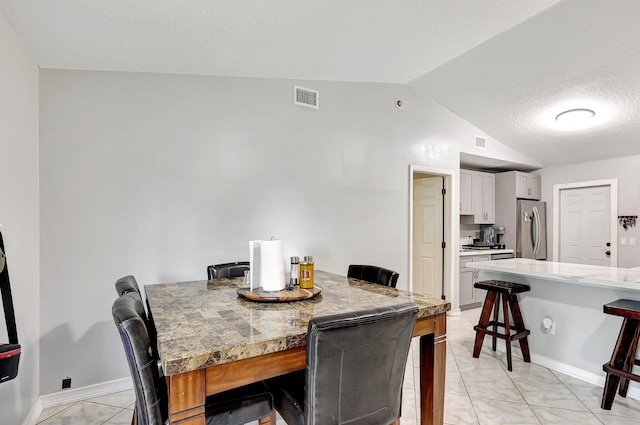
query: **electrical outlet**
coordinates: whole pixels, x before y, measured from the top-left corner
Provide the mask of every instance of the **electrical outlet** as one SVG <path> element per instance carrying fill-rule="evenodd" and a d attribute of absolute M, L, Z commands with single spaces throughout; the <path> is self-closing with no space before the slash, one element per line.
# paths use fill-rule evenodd
<path fill-rule="evenodd" d="M 62 389 L 66 389 L 71 388 L 71 377 L 67 377 L 63 379 L 62 380 Z"/>
<path fill-rule="evenodd" d="M 631 246 L 635 246 L 636 244 L 636 238 L 634 237 L 630 237 L 629 240 L 629 245 Z"/>
<path fill-rule="evenodd" d="M 626 246 L 627 244 L 627 238 L 625 237 L 621 237 L 620 240 L 620 245 L 622 246 Z"/>
<path fill-rule="evenodd" d="M 549 335 L 555 335 L 555 322 L 549 317 L 545 317 L 542 322 L 540 327 L 542 332 Z"/>

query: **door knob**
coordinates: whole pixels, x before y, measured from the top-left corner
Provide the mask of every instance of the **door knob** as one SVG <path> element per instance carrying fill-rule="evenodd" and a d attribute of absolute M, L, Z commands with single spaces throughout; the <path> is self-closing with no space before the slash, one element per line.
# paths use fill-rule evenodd
<path fill-rule="evenodd" d="M 611 252 L 610 251 L 606 251 L 605 254 L 608 256 L 610 256 Z"/>

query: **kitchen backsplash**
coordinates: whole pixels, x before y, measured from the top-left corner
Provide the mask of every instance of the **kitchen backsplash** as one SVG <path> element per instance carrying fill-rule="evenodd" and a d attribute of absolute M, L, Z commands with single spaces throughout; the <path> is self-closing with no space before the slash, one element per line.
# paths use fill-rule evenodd
<path fill-rule="evenodd" d="M 466 224 L 460 223 L 460 227 L 459 244 L 464 245 L 468 243 L 468 237 L 471 236 L 475 239 L 480 239 L 480 225 L 470 224 Z"/>

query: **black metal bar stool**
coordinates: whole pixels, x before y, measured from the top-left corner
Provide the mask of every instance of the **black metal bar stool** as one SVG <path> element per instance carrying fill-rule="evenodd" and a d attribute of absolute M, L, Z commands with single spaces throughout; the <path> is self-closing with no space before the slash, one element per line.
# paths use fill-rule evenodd
<path fill-rule="evenodd" d="M 487 290 L 479 322 L 474 328 L 476 335 L 473 354 L 474 359 L 479 357 L 485 334 L 492 336 L 492 350 L 496 352 L 496 344 L 497 338 L 505 340 L 508 370 L 512 372 L 511 342 L 517 340 L 519 341 L 523 357 L 525 362 L 530 362 L 530 355 L 527 337 L 531 332 L 525 328 L 517 296 L 518 293 L 530 291 L 530 287 L 527 285 L 502 281 L 492 280 L 474 283 L 475 288 Z M 499 322 L 500 299 L 502 299 L 504 322 Z M 513 330 L 509 320 L 509 310 L 513 318 Z M 498 332 L 498 327 L 504 327 L 504 333 Z M 493 320 L 489 319 L 493 309 Z M 511 333 L 512 329 L 515 333 Z"/>
<path fill-rule="evenodd" d="M 640 301 L 624 299 L 623 298 L 603 306 L 604 313 L 614 315 L 620 316 L 624 318 L 615 347 L 614 348 L 610 362 L 603 365 L 603 369 L 606 373 L 606 379 L 601 406 L 602 409 L 610 410 L 614 399 L 616 390 L 619 384 L 619 395 L 625 398 L 628 390 L 629 380 L 640 382 L 640 376 L 632 373 L 633 365 L 640 365 L 640 360 L 635 357 L 636 356 L 640 334 Z"/>

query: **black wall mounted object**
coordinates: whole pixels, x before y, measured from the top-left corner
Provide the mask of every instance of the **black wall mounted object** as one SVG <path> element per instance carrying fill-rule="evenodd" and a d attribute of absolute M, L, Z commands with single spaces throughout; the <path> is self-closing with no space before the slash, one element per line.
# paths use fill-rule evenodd
<path fill-rule="evenodd" d="M 18 373 L 18 368 L 21 351 L 21 347 L 18 342 L 16 323 L 12 297 L 10 285 L 8 269 L 5 253 L 5 247 L 1 231 L 0 234 L 0 294 L 1 294 L 9 343 L 0 342 L 0 383 L 14 379 Z"/>

